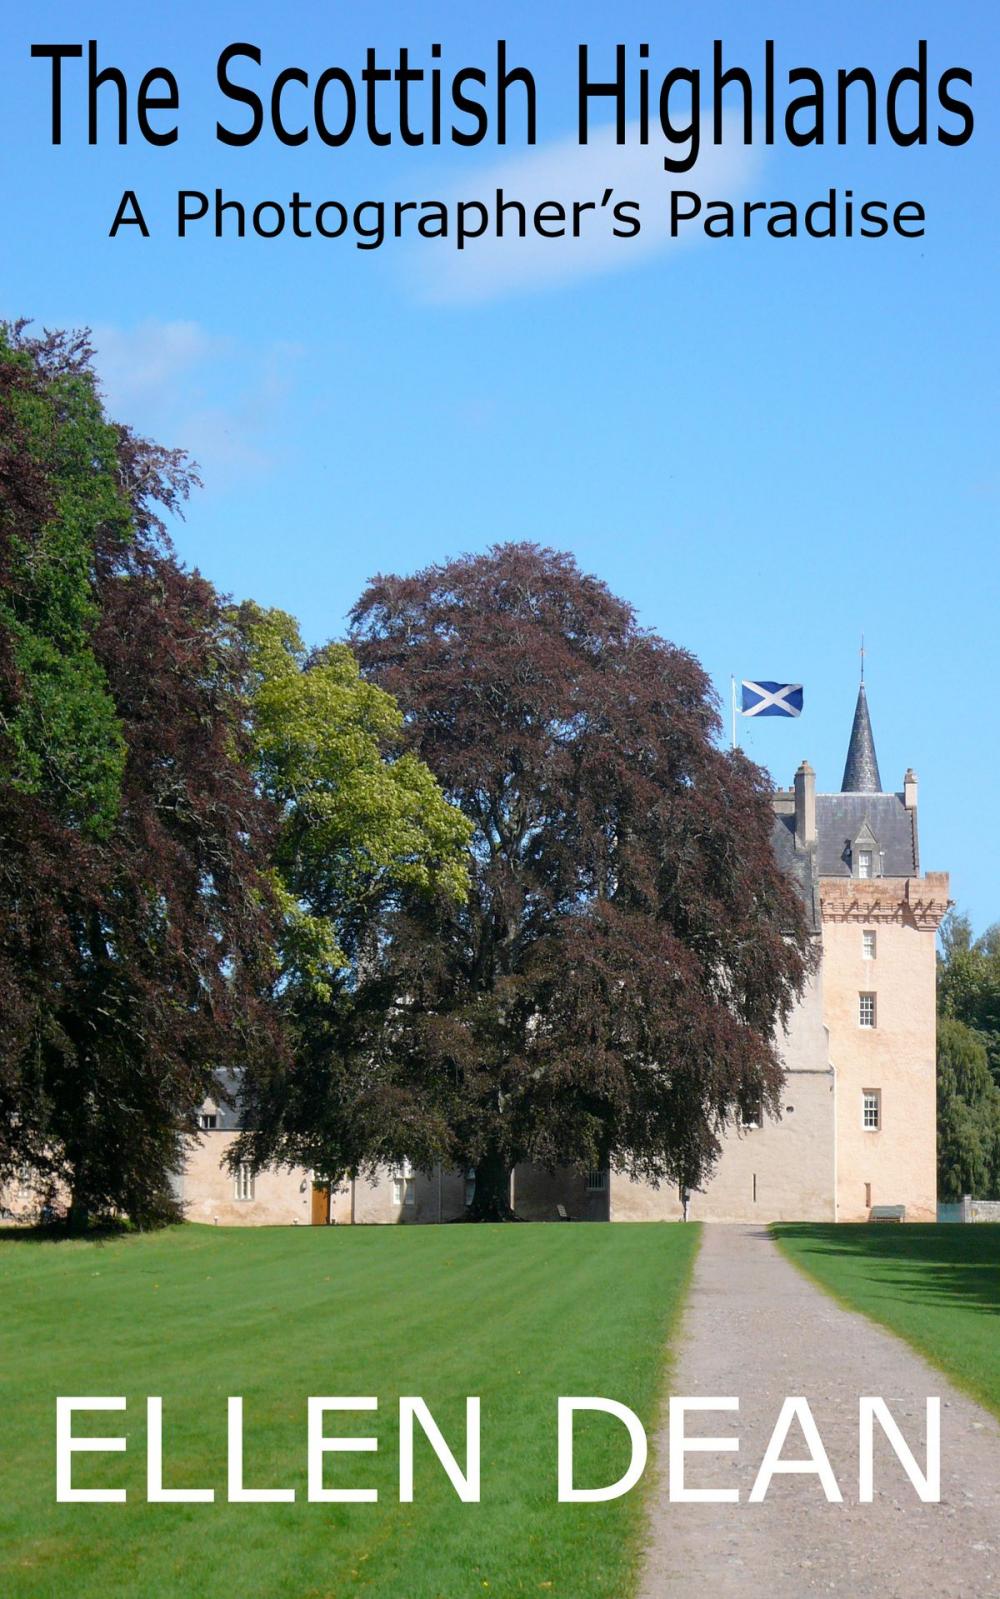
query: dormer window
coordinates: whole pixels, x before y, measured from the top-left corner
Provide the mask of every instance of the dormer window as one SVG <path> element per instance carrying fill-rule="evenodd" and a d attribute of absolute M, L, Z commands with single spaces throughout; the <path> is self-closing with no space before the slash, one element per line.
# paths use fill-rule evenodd
<path fill-rule="evenodd" d="M 872 880 L 881 875 L 881 855 L 879 842 L 866 819 L 855 836 L 848 846 L 850 864 L 852 875 L 858 880 Z"/>

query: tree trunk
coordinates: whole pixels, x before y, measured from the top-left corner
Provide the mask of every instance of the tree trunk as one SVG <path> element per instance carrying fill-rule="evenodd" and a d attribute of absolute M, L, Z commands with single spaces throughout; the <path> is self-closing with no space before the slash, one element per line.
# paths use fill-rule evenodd
<path fill-rule="evenodd" d="M 71 1199 L 66 1220 L 67 1230 L 74 1235 L 84 1234 L 88 1230 L 90 1219 L 90 1210 L 89 1205 L 74 1194 Z"/>
<path fill-rule="evenodd" d="M 467 1220 L 474 1221 L 504 1222 L 518 1220 L 510 1203 L 512 1164 L 499 1150 L 492 1148 L 485 1153 L 475 1168 L 475 1190 L 471 1204 L 466 1213 Z"/>

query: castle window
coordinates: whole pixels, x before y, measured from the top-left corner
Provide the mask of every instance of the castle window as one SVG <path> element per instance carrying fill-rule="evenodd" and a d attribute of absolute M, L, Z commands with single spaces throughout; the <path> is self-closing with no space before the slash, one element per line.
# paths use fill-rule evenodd
<path fill-rule="evenodd" d="M 237 1169 L 234 1175 L 234 1196 L 237 1201 L 252 1201 L 255 1196 L 255 1180 L 253 1170 L 249 1164 L 241 1164 Z"/>
<path fill-rule="evenodd" d="M 862 1125 L 865 1130 L 876 1131 L 881 1129 L 881 1119 L 880 1090 L 864 1090 L 862 1096 Z"/>
<path fill-rule="evenodd" d="M 874 960 L 876 957 L 876 932 L 873 930 L 864 930 L 862 934 L 862 955 L 864 960 Z"/>
<path fill-rule="evenodd" d="M 858 1021 L 860 1027 L 874 1029 L 876 1025 L 876 997 L 874 993 L 862 991 L 859 995 L 859 1006 Z"/>
<path fill-rule="evenodd" d="M 412 1206 L 415 1202 L 415 1194 L 414 1181 L 408 1161 L 402 1169 L 394 1174 L 392 1182 L 392 1197 L 394 1205 Z"/>
<path fill-rule="evenodd" d="M 217 1113 L 200 1113 L 198 1119 L 200 1130 L 216 1130 L 218 1123 Z"/>
<path fill-rule="evenodd" d="M 873 874 L 873 853 L 871 850 L 863 849 L 858 851 L 858 875 L 859 879 L 870 879 Z"/>
<path fill-rule="evenodd" d="M 586 1188 L 588 1192 L 605 1192 L 607 1188 L 608 1174 L 606 1170 L 590 1170 L 587 1174 Z"/>
<path fill-rule="evenodd" d="M 758 1130 L 762 1124 L 762 1109 L 759 1101 L 740 1109 L 740 1125 L 745 1130 Z"/>

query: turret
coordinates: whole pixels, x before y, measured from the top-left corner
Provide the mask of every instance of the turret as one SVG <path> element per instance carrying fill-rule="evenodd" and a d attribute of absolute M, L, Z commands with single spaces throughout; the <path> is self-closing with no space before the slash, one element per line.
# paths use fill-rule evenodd
<path fill-rule="evenodd" d="M 864 684 L 862 681 L 859 691 L 841 789 L 843 793 L 883 793 Z"/>

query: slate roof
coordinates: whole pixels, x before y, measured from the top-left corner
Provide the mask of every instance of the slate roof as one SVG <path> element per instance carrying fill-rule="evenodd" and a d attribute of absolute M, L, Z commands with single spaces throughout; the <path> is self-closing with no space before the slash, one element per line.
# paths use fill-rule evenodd
<path fill-rule="evenodd" d="M 873 851 L 873 876 L 904 877 L 920 875 L 916 809 L 906 809 L 903 794 L 882 792 L 882 788 L 864 682 L 860 683 L 841 793 L 815 795 L 817 840 L 814 849 L 796 849 L 792 790 L 776 795 L 777 812 L 773 830 L 775 854 L 780 865 L 792 876 L 813 912 L 814 923 L 818 879 L 854 876 L 854 852 L 860 848 Z"/>
<path fill-rule="evenodd" d="M 216 1131 L 238 1131 L 242 1127 L 237 1104 L 228 1104 L 218 1100 L 216 1113 L 217 1117 Z M 220 1087 L 234 1095 L 238 1094 L 239 1080 L 238 1074 L 232 1072 L 217 1070 L 215 1075 Z"/>
<path fill-rule="evenodd" d="M 915 810 L 906 810 L 901 793 L 863 793 L 817 794 L 816 799 L 818 872 L 821 877 L 851 877 L 852 869 L 849 850 L 866 824 L 875 840 L 875 848 L 882 859 L 876 858 L 875 869 L 877 875 L 896 877 L 919 875 L 919 858 Z"/>
<path fill-rule="evenodd" d="M 842 783 L 842 792 L 878 794 L 882 789 L 864 682 L 862 681 L 859 691 Z"/>
<path fill-rule="evenodd" d="M 776 861 L 795 883 L 807 909 L 811 930 L 819 931 L 819 879 L 853 877 L 857 849 L 873 851 L 873 877 L 918 877 L 920 869 L 916 811 L 905 807 L 903 794 L 878 792 L 819 794 L 815 795 L 817 840 L 813 848 L 796 848 L 792 792 L 777 794 L 772 837 Z"/>
<path fill-rule="evenodd" d="M 797 850 L 795 846 L 794 815 L 775 814 L 772 836 L 775 855 L 779 865 L 785 873 L 793 879 L 806 906 L 810 930 L 816 932 L 819 928 L 818 885 L 816 867 L 816 850 Z"/>

